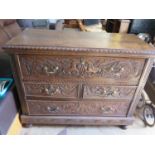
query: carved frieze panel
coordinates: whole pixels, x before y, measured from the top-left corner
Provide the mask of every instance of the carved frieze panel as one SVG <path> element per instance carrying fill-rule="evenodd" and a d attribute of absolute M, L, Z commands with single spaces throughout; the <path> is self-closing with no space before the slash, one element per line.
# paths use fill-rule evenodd
<path fill-rule="evenodd" d="M 43 57 L 39 56 L 36 56 L 32 57 L 21 57 L 21 65 L 24 76 L 35 77 L 47 77 L 56 78 L 54 77 L 61 78 L 71 78 L 82 79 L 87 78 L 91 79 L 92 78 L 96 78 L 114 80 L 134 81 L 136 83 L 139 79 L 141 75 L 144 65 L 144 60 L 142 59 L 129 59 L 121 58 L 99 57 L 75 57 L 67 56 L 69 57 L 48 56 L 50 57 L 45 56 Z"/>

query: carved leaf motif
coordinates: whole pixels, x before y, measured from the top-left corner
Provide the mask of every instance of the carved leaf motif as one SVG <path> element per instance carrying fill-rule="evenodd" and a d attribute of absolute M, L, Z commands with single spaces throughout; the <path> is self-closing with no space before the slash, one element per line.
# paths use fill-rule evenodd
<path fill-rule="evenodd" d="M 67 101 L 68 102 L 63 101 L 41 102 L 37 102 L 37 107 L 35 101 L 33 101 L 28 103 L 29 107 L 30 105 L 30 113 L 32 114 L 55 115 L 74 115 L 93 116 L 126 116 L 127 111 L 130 103 L 128 102 L 120 102 L 116 101 L 110 102 L 112 101 L 100 102 L 93 102 L 89 101 L 85 102 L 81 102 Z M 56 108 L 59 110 L 52 112 L 54 111 L 50 111 L 47 109 L 53 109 Z"/>
<path fill-rule="evenodd" d="M 28 95 L 39 95 L 55 97 L 77 97 L 77 85 L 67 84 L 25 84 L 25 88 L 27 96 Z"/>
<path fill-rule="evenodd" d="M 125 87 L 121 86 L 123 87 L 106 86 L 100 86 L 92 85 L 94 86 L 88 85 L 87 84 L 84 88 L 84 98 L 118 98 L 131 99 L 131 98 L 133 95 L 135 91 L 135 88 Z"/>
<path fill-rule="evenodd" d="M 31 76 L 33 72 L 33 75 L 38 76 L 38 75 L 42 76 L 46 76 L 46 75 L 50 76 L 65 77 L 86 78 L 94 78 L 96 77 L 113 79 L 117 80 L 121 79 L 128 80 L 132 79 L 138 81 L 142 72 L 144 61 L 143 61 L 139 59 L 130 59 L 101 57 L 102 58 L 92 57 L 59 57 L 53 56 L 49 57 L 43 56 L 45 57 L 37 56 L 35 57 L 36 63 L 34 67 L 33 66 L 33 60 L 31 56 L 28 60 L 26 56 L 22 58 L 22 62 L 25 66 L 26 63 L 26 72 L 24 68 L 23 73 L 28 72 Z"/>
<path fill-rule="evenodd" d="M 50 86 L 45 86 L 43 90 L 48 89 L 48 95 L 52 95 L 50 96 L 58 94 L 60 95 L 67 96 L 71 94 L 71 93 L 75 91 L 76 87 L 77 86 L 63 85 L 48 85 Z"/>

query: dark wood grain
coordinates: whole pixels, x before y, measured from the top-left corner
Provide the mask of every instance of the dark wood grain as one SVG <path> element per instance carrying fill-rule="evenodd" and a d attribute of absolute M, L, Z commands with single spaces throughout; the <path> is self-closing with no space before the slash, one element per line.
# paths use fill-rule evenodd
<path fill-rule="evenodd" d="M 133 121 L 133 117 L 138 101 L 147 79 L 152 66 L 153 59 L 151 58 L 155 57 L 155 49 L 142 41 L 133 35 L 125 34 L 96 33 L 80 32 L 60 32 L 44 30 L 34 30 L 28 29 L 7 43 L 4 47 L 5 51 L 12 55 L 14 76 L 20 98 L 22 114 L 20 116 L 22 124 L 39 124 L 46 125 L 44 124 L 90 125 L 130 125 Z"/>
<path fill-rule="evenodd" d="M 44 97 L 59 98 L 78 98 L 78 86 L 77 84 L 65 83 L 58 83 L 60 84 L 53 83 L 55 84 L 51 83 L 24 83 L 25 93 L 26 96 L 37 96 L 35 97 L 40 96 Z"/>
<path fill-rule="evenodd" d="M 52 47 L 73 48 L 77 48 L 104 49 L 102 48 L 111 49 L 128 49 L 141 50 L 142 53 L 145 50 L 155 50 L 147 44 L 146 44 L 141 40 L 133 34 L 126 34 L 97 32 L 92 33 L 82 32 L 75 32 L 55 31 L 30 29 L 26 29 L 23 33 L 19 34 L 19 35 L 8 42 L 6 47 L 11 45 L 18 46 L 19 48 L 23 46 L 39 48 L 40 47 Z"/>
<path fill-rule="evenodd" d="M 32 115 L 70 115 L 89 116 L 126 116 L 128 108 L 130 104 L 130 102 L 126 100 L 112 100 L 94 101 L 89 100 L 87 101 L 83 101 L 79 102 L 75 101 L 50 101 L 52 102 L 46 101 L 27 101 L 27 102 L 29 109 L 29 114 Z"/>
<path fill-rule="evenodd" d="M 127 86 L 120 86 L 104 85 L 94 85 L 90 84 L 92 85 L 84 85 L 83 96 L 84 99 L 119 99 L 117 98 L 122 99 L 130 99 L 128 100 L 132 99 L 136 89 L 136 87 L 132 86 L 131 87 Z"/>
<path fill-rule="evenodd" d="M 42 56 L 30 55 L 32 56 L 26 55 L 21 55 L 23 56 L 19 56 L 20 65 L 22 74 L 22 78 L 25 80 L 29 79 L 30 80 L 38 80 L 38 76 L 40 80 L 44 80 L 44 79 L 48 80 L 61 79 L 70 79 L 74 80 L 79 81 L 79 80 L 84 81 L 85 79 L 98 81 L 99 80 L 103 82 L 110 83 L 116 83 L 116 82 L 125 84 L 129 83 L 129 85 L 134 85 L 138 84 L 143 68 L 144 64 L 144 59 L 134 59 L 103 57 L 87 57 L 57 56 L 48 56 L 44 55 L 44 57 Z M 48 78 L 46 79 L 47 76 Z"/>
<path fill-rule="evenodd" d="M 54 125 L 52 124 L 59 125 L 131 125 L 133 122 L 134 118 L 132 117 L 95 117 L 73 116 L 35 116 L 21 115 L 21 120 L 22 124 L 28 124 L 41 125 L 39 124 L 46 125 Z"/>

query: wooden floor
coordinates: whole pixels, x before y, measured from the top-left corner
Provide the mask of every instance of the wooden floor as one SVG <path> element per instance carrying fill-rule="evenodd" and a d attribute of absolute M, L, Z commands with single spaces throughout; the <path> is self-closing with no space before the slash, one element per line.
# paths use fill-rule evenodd
<path fill-rule="evenodd" d="M 19 120 L 19 116 L 17 113 L 7 133 L 7 135 L 16 135 L 20 134 L 20 133 L 22 129 L 22 127 Z"/>

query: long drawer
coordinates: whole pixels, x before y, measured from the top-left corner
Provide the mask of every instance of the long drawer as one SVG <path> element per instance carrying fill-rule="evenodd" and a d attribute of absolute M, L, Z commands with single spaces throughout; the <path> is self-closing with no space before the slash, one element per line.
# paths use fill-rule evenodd
<path fill-rule="evenodd" d="M 39 55 L 41 56 L 35 55 L 18 55 L 19 59 L 19 65 L 22 77 L 23 80 L 27 80 L 27 81 L 31 80 L 35 81 L 36 80 L 44 81 L 63 80 L 86 81 L 84 80 L 91 81 L 101 81 L 108 84 L 116 83 L 118 84 L 123 83 L 127 85 L 137 85 L 139 80 L 145 63 L 144 59 L 124 58 L 99 57 L 88 57 L 80 56 L 82 57 L 76 56 L 45 56 Z"/>
<path fill-rule="evenodd" d="M 27 102 L 29 110 L 29 114 L 32 115 L 71 115 L 90 116 L 119 116 L 126 116 L 130 103 L 131 102 L 125 101 L 121 101 L 115 100 L 117 101 L 111 100 L 113 101 L 109 100 L 97 101 L 98 102 L 92 101 L 84 101 L 80 102 L 68 101 L 48 101 L 50 102 L 44 101 L 33 101 L 29 100 Z"/>

